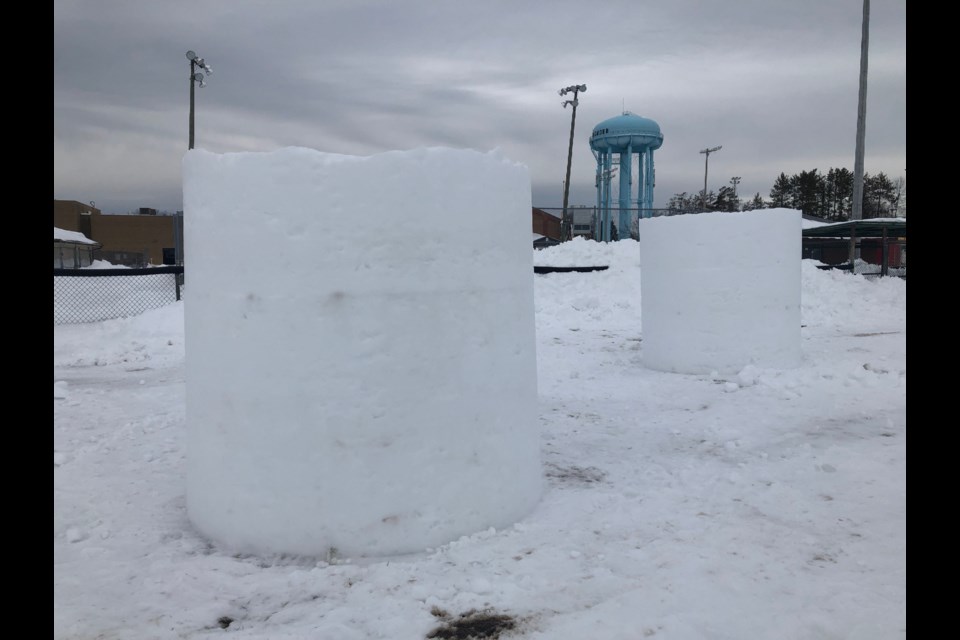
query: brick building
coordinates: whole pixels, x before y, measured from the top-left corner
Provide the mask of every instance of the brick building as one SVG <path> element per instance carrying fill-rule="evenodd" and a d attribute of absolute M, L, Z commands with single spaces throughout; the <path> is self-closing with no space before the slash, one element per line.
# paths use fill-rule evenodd
<path fill-rule="evenodd" d="M 138 214 L 105 215 L 93 205 L 70 200 L 54 200 L 54 226 L 60 229 L 79 232 L 102 246 L 97 253 L 99 258 L 113 263 L 134 266 L 177 264 L 177 248 L 180 244 L 180 258 L 182 262 L 182 237 L 182 216 L 160 216 L 155 209 L 142 208 Z"/>
<path fill-rule="evenodd" d="M 139 214 L 105 214 L 93 205 L 71 200 L 54 200 L 54 226 L 59 229 L 78 232 L 102 246 L 97 252 L 97 258 L 116 264 L 135 266 L 178 264 L 183 262 L 183 216 L 158 215 L 155 209 L 141 208 Z M 532 207 L 532 232 L 551 240 L 559 241 L 561 236 L 561 225 L 560 218 L 542 209 Z"/>
<path fill-rule="evenodd" d="M 561 222 L 560 218 L 540 208 L 532 207 L 532 232 L 558 242 L 561 238 Z"/>

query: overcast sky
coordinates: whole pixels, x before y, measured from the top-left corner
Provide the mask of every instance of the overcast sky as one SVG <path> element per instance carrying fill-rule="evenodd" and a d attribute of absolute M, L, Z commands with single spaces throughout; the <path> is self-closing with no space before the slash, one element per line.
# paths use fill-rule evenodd
<path fill-rule="evenodd" d="M 863 0 L 620 1 L 514 0 L 196 0 L 190 1 L 54 0 L 54 198 L 94 202 L 105 213 L 124 213 L 139 207 L 182 210 L 181 161 L 188 145 L 190 64 L 184 53 L 192 49 L 214 69 L 205 88 L 197 88 L 195 146 L 215 152 L 268 151 L 292 145 L 357 156 L 427 145 L 495 149 L 531 168 L 534 206 L 561 207 L 571 118 L 557 90 L 575 83 L 588 85 L 577 106 L 569 204 L 593 205 L 595 162 L 588 143 L 593 126 L 626 110 L 658 122 L 665 140 L 655 156 L 654 206 L 664 206 L 673 194 L 703 190 L 705 148 L 723 146 L 709 157 L 708 189 L 716 191 L 739 175 L 738 195 L 746 199 L 758 192 L 765 197 L 777 176 L 815 169 L 854 168 Z M 906 178 L 906 0 L 871 1 L 864 171 Z"/>

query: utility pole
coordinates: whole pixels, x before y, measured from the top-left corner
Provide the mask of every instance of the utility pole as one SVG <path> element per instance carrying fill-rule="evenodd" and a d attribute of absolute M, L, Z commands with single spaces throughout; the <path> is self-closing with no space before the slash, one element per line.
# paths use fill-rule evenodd
<path fill-rule="evenodd" d="M 867 84 L 869 20 L 869 0 L 864 0 L 863 5 L 862 31 L 857 122 L 852 211 L 850 220 L 862 220 L 862 208 L 863 190 L 865 123 Z M 851 263 L 853 259 L 853 249 L 851 245 Z"/>
<path fill-rule="evenodd" d="M 194 149 L 194 142 L 195 86 L 198 81 L 201 88 L 205 86 L 204 75 L 196 70 L 201 67 L 208 76 L 212 73 L 212 69 L 205 62 L 203 58 L 199 58 L 195 52 L 191 50 L 186 52 L 186 56 L 190 62 L 190 94 L 189 117 L 189 138 L 188 149 Z"/>
<path fill-rule="evenodd" d="M 568 100 L 561 102 L 564 109 L 568 104 L 572 106 L 572 113 L 566 170 L 566 177 L 564 185 L 563 208 L 561 226 L 561 240 L 564 241 L 571 239 L 572 235 L 572 222 L 568 213 L 568 202 L 573 143 L 575 126 L 576 109 L 578 105 L 578 92 L 584 92 L 588 89 L 585 84 L 580 85 L 573 85 L 559 90 L 558 94 L 562 96 L 572 91 L 574 95 L 573 100 Z"/>
<path fill-rule="evenodd" d="M 721 149 L 723 145 L 712 148 L 708 148 L 700 151 L 701 154 L 705 154 L 705 170 L 704 187 L 702 195 L 702 207 L 705 212 L 707 209 L 706 199 L 707 195 L 707 182 L 708 162 L 710 153 L 715 152 Z"/>

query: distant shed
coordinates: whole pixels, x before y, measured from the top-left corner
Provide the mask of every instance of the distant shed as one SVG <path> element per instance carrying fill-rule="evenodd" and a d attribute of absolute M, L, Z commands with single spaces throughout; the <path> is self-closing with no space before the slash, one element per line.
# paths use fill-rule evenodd
<path fill-rule="evenodd" d="M 93 261 L 93 253 L 102 247 L 101 243 L 89 239 L 82 233 L 75 231 L 69 231 L 54 227 L 54 269 L 61 269 L 79 268 L 90 266 Z"/>
<path fill-rule="evenodd" d="M 880 275 L 886 275 L 891 266 L 905 268 L 906 256 L 906 218 L 877 218 L 871 219 L 824 224 L 802 229 L 803 258 L 816 259 L 828 265 L 841 265 L 847 263 L 852 270 L 851 255 L 859 254 L 859 258 L 865 262 L 881 266 Z"/>

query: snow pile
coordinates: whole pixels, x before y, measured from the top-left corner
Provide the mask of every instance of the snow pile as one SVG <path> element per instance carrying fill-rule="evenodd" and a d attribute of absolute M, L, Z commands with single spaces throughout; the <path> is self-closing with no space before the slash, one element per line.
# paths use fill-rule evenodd
<path fill-rule="evenodd" d="M 130 267 L 123 265 L 119 264 L 115 264 L 105 260 L 93 260 L 89 266 L 83 268 L 96 269 L 129 269 Z"/>
<path fill-rule="evenodd" d="M 531 192 L 528 170 L 493 153 L 435 148 L 358 157 L 321 153 L 303 147 L 267 153 L 214 154 L 200 150 L 188 152 L 183 162 L 186 254 L 190 255 L 190 296 L 185 305 L 188 513 L 197 528 L 228 549 L 258 554 L 383 555 L 419 551 L 486 528 L 507 526 L 528 514 L 541 492 L 532 260 L 528 237 Z M 270 262 L 239 260 L 249 252 L 272 256 Z"/>
<path fill-rule="evenodd" d="M 749 364 L 782 368 L 797 367 L 801 356 L 800 342 L 801 266 L 801 213 L 791 209 L 771 209 L 746 212 L 716 213 L 644 219 L 639 227 L 644 353 L 644 365 L 657 370 L 686 373 L 735 372 Z"/>
<path fill-rule="evenodd" d="M 63 340 L 54 342 L 54 366 L 72 368 L 126 364 L 137 367 L 161 367 L 180 362 L 184 357 L 183 331 L 184 309 L 182 300 L 158 308 L 146 311 L 138 315 L 82 324 L 63 324 L 56 328 Z M 70 342 L 86 335 L 88 340 L 77 345 Z M 101 287 L 100 302 L 105 299 Z"/>
<path fill-rule="evenodd" d="M 590 240 L 580 237 L 576 237 L 571 240 L 551 247 L 540 249 L 534 251 L 534 265 L 539 266 L 564 267 L 582 267 L 605 266 L 617 270 L 633 267 L 639 265 L 639 254 L 637 241 L 630 239 L 607 243 Z"/>
<path fill-rule="evenodd" d="M 54 240 L 57 241 L 71 242 L 83 244 L 89 244 L 94 245 L 98 243 L 88 238 L 81 232 L 66 230 L 54 227 Z"/>

